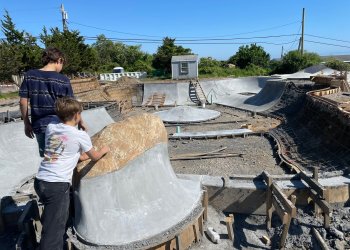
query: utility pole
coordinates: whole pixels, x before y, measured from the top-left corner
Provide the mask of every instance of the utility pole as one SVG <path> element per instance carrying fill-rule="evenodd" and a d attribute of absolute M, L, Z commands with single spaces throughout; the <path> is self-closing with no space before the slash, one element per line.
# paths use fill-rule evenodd
<path fill-rule="evenodd" d="M 61 4 L 61 11 L 62 17 L 63 31 L 67 31 L 68 29 L 67 23 L 68 17 L 68 13 L 64 10 L 64 6 L 65 5 Z"/>
<path fill-rule="evenodd" d="M 282 46 L 281 57 L 282 60 L 284 53 L 284 47 Z"/>
<path fill-rule="evenodd" d="M 304 30 L 305 14 L 305 8 L 303 8 L 302 17 L 302 28 L 301 43 L 301 55 L 303 55 L 304 47 Z"/>

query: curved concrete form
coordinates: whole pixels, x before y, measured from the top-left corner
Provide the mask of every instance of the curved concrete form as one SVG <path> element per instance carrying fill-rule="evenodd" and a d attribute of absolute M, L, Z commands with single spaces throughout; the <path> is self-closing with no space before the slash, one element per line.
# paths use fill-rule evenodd
<path fill-rule="evenodd" d="M 191 106 L 179 106 L 168 110 L 156 112 L 154 114 L 160 117 L 163 121 L 163 122 L 174 123 L 184 123 L 199 122 L 211 120 L 216 118 L 220 116 L 221 114 L 220 112 L 208 109 L 189 107 Z"/>
<path fill-rule="evenodd" d="M 324 75 L 339 74 L 339 71 L 334 70 L 325 66 L 326 65 L 314 65 L 297 72 L 290 74 L 274 75 L 275 77 L 279 77 L 283 79 L 306 79 L 310 80 L 310 77 L 318 75 Z"/>
<path fill-rule="evenodd" d="M 144 249 L 153 247 L 173 238 L 201 213 L 202 209 L 201 201 L 202 193 L 200 182 L 189 180 L 178 179 L 175 174 L 170 164 L 167 147 L 167 132 L 161 120 L 156 115 L 142 114 L 108 126 L 92 139 L 97 148 L 106 143 L 112 149 L 104 158 L 97 162 L 83 162 L 78 167 L 78 175 L 79 183 L 75 189 L 75 229 L 81 240 L 87 245 L 108 246 L 113 246 L 113 249 Z"/>
<path fill-rule="evenodd" d="M 24 127 L 23 120 L 19 122 L 8 123 L 0 125 L 0 198 L 10 194 L 11 192 L 23 179 L 36 173 L 41 160 L 38 150 L 36 139 L 31 139 L 25 136 L 24 131 Z"/>
<path fill-rule="evenodd" d="M 191 100 L 189 96 L 189 82 L 183 82 L 179 83 L 144 83 L 144 94 L 143 101 L 142 105 L 146 105 L 153 97 L 156 93 L 158 96 L 164 96 L 165 98 L 163 106 L 189 105 L 196 105 Z"/>
<path fill-rule="evenodd" d="M 257 112 L 262 112 L 274 106 L 282 95 L 285 87 L 286 83 L 278 79 L 263 77 L 249 77 L 245 78 L 240 78 L 209 81 L 201 81 L 201 85 L 206 96 L 209 102 L 246 110 Z"/>

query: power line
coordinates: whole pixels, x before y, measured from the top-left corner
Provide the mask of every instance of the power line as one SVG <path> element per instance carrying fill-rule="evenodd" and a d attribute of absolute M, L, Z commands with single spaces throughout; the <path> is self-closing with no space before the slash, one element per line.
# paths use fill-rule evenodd
<path fill-rule="evenodd" d="M 268 39 L 273 38 L 288 37 L 297 35 L 301 35 L 299 34 L 293 34 L 287 35 L 283 34 L 285 35 L 276 35 L 264 36 L 248 37 L 244 37 L 226 38 L 222 38 L 202 39 L 175 39 L 175 42 L 179 43 L 180 42 L 194 42 L 213 41 L 224 41 L 241 40 L 260 39 Z M 162 42 L 164 40 L 162 39 L 155 39 L 137 38 L 107 38 L 105 39 L 114 40 L 125 40 L 144 41 L 158 41 Z M 88 38 L 97 39 L 97 37 L 91 37 L 85 36 L 85 38 Z"/>
<path fill-rule="evenodd" d="M 296 22 L 294 22 L 282 25 L 272 27 L 264 29 L 247 32 L 239 33 L 236 34 L 222 35 L 211 36 L 187 37 L 173 36 L 176 38 L 197 38 L 206 39 L 223 37 L 234 36 L 238 35 L 255 33 L 279 28 L 294 24 L 298 22 L 300 21 L 298 21 Z M 131 33 L 114 30 L 109 29 L 101 28 L 94 26 L 83 24 L 76 22 L 69 21 L 69 24 L 74 24 L 86 27 L 93 28 L 99 30 L 107 31 L 117 33 L 123 34 L 140 36 L 149 37 L 153 37 L 164 38 L 164 36 L 147 35 L 141 34 Z"/>
<path fill-rule="evenodd" d="M 326 43 L 320 42 L 309 40 L 304 40 L 311 43 L 326 45 L 337 47 L 348 48 L 350 49 L 350 46 L 341 45 L 337 44 Z"/>
<path fill-rule="evenodd" d="M 317 36 L 318 35 L 304 34 L 307 36 L 318 38 L 329 40 L 331 40 L 341 42 L 350 43 L 350 41 L 348 41 L 337 39 L 327 37 Z"/>
<path fill-rule="evenodd" d="M 147 35 L 139 34 L 124 32 L 113 30 L 101 28 L 93 26 L 82 24 L 75 22 L 69 21 L 69 23 L 76 24 L 78 25 L 87 27 L 92 28 L 99 30 L 101 30 L 117 33 L 131 35 L 141 36 L 148 37 L 160 37 L 162 36 L 157 36 Z"/>
<path fill-rule="evenodd" d="M 206 40 L 206 39 L 202 40 L 193 40 L 195 41 L 189 40 L 182 40 L 180 41 L 176 40 L 175 43 L 178 44 L 200 44 L 204 45 L 227 44 L 236 44 L 240 45 L 245 44 L 262 44 L 279 45 L 283 45 L 292 43 L 294 41 L 285 42 L 281 43 L 277 43 L 262 41 L 256 41 L 238 42 L 202 42 Z M 124 42 L 141 43 L 150 43 L 161 44 L 164 42 L 161 40 L 152 39 L 124 38 L 105 38 L 112 41 Z M 98 37 L 89 37 L 85 36 L 84 38 L 87 40 L 92 40 L 94 41 L 98 39 Z M 227 41 L 227 39 L 224 39 L 224 41 Z"/>

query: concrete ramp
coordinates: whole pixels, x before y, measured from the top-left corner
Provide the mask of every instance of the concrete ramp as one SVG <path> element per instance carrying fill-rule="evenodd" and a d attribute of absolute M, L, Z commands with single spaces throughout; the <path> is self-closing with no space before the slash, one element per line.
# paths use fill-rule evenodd
<path fill-rule="evenodd" d="M 189 82 L 183 82 L 181 83 L 145 83 L 144 86 L 143 106 L 152 106 L 156 103 L 152 103 L 152 99 L 156 96 L 160 97 L 164 96 L 164 101 L 160 106 L 165 106 L 188 105 L 196 105 L 190 100 L 189 93 Z"/>
<path fill-rule="evenodd" d="M 38 146 L 36 140 L 27 138 L 24 133 L 24 125 L 22 121 L 18 122 L 13 122 L 0 125 L 0 197 L 8 195 L 26 178 L 37 173 L 38 168 L 41 161 L 38 151 Z M 82 115 L 88 127 L 88 134 L 91 136 L 98 132 L 107 125 L 113 122 L 112 118 L 108 114 L 104 108 L 97 108 L 99 109 L 88 110 L 83 112 Z"/>
<path fill-rule="evenodd" d="M 111 151 L 96 163 L 87 161 L 79 164 L 74 195 L 75 199 L 75 230 L 81 242 L 91 246 L 104 246 L 116 249 L 148 249 L 161 244 L 179 235 L 181 231 L 189 225 L 192 227 L 194 218 L 198 217 L 202 209 L 201 200 L 201 187 L 199 181 L 183 180 L 177 178 L 170 164 L 167 146 L 167 132 L 161 120 L 154 115 L 142 114 L 110 125 L 93 137 L 93 143 L 98 148 L 106 144 L 110 147 Z"/>
<path fill-rule="evenodd" d="M 0 125 L 0 198 L 7 195 L 10 195 L 14 188 L 21 183 L 21 181 L 37 172 L 41 159 L 39 155 L 36 139 L 31 139 L 25 136 L 24 131 L 24 123 L 22 121 L 10 123 Z"/>
<path fill-rule="evenodd" d="M 314 65 L 294 73 L 290 74 L 273 75 L 275 76 L 273 77 L 278 77 L 282 79 L 289 79 L 291 80 L 296 79 L 294 80 L 301 79 L 305 79 L 310 80 L 310 77 L 318 75 L 324 75 L 339 74 L 339 71 L 329 68 L 324 65 Z"/>
<path fill-rule="evenodd" d="M 248 77 L 246 78 L 241 78 L 207 81 L 201 81 L 201 84 L 209 102 L 241 109 L 258 112 L 264 111 L 274 106 L 282 95 L 286 85 L 286 83 L 280 80 L 266 77 Z"/>
<path fill-rule="evenodd" d="M 164 122 L 173 123 L 184 123 L 199 122 L 211 120 L 216 118 L 220 116 L 221 114 L 220 112 L 213 110 L 200 108 L 196 108 L 187 106 L 177 106 L 179 107 L 175 107 L 168 110 L 156 112 L 154 114 L 160 117 Z"/>

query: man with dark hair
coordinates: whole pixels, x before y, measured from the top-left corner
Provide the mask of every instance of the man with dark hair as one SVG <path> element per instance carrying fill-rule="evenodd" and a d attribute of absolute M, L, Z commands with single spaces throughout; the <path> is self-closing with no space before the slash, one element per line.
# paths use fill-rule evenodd
<path fill-rule="evenodd" d="M 60 123 L 59 119 L 56 115 L 55 110 L 55 101 L 61 97 L 73 97 L 73 93 L 70 81 L 67 77 L 60 73 L 63 67 L 65 60 L 64 55 L 58 48 L 48 48 L 43 51 L 42 58 L 42 62 L 44 66 L 40 69 L 29 70 L 25 75 L 19 92 L 20 100 L 20 108 L 25 127 L 25 133 L 27 137 L 32 138 L 35 136 L 39 146 L 39 152 L 41 157 L 44 157 L 45 139 L 45 131 L 48 124 L 53 123 Z M 85 130 L 85 126 L 81 120 L 79 126 Z M 31 121 L 29 118 L 29 105 L 30 103 L 31 117 Z"/>

